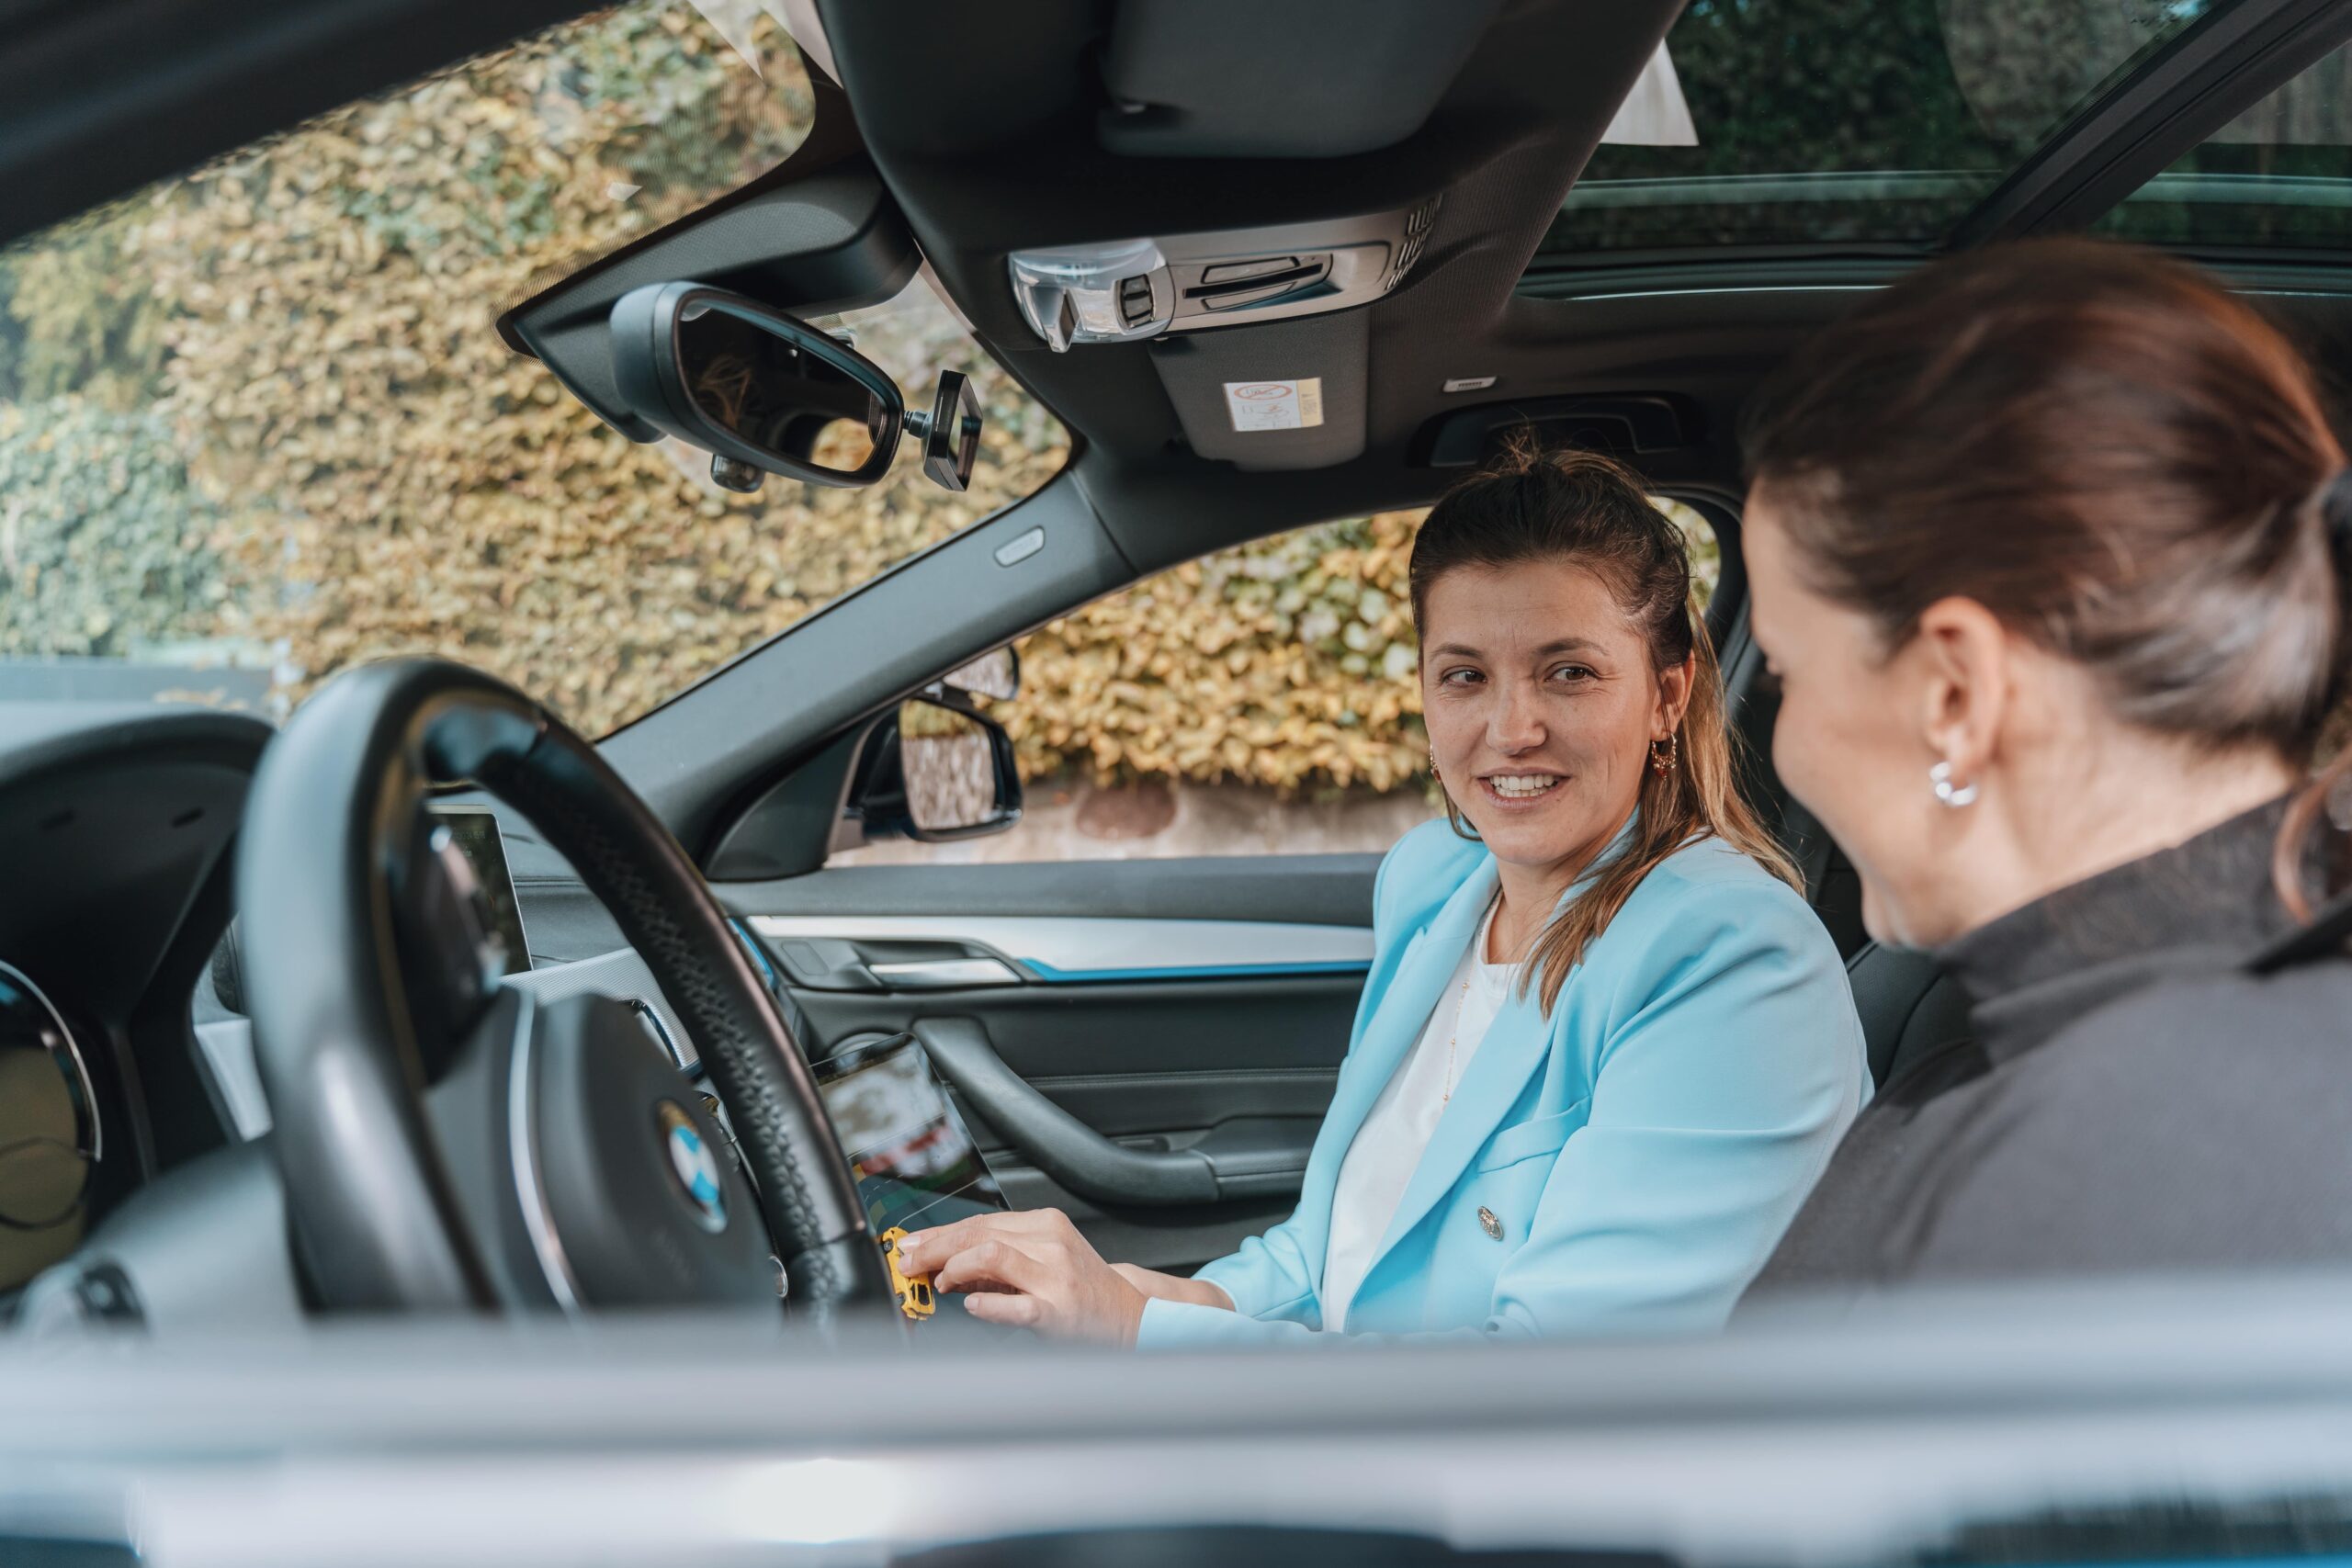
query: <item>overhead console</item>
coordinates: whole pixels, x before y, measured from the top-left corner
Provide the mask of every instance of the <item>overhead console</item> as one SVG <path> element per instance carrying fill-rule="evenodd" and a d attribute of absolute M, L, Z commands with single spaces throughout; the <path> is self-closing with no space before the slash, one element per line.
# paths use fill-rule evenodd
<path fill-rule="evenodd" d="M 1539 397 L 1491 401 L 1453 411 L 1427 422 L 1412 445 L 1410 461 L 1429 468 L 1466 468 L 1491 459 L 1515 433 L 1531 431 L 1549 446 L 1571 446 L 1636 460 L 1697 447 L 1705 432 L 1702 412 L 1689 398 L 1659 393 L 1617 393 Z"/>
<path fill-rule="evenodd" d="M 1008 263 L 1015 299 L 1030 327 L 1057 353 L 1079 344 L 1133 342 L 1173 332 L 1274 321 L 1344 310 L 1372 302 L 1397 288 L 1419 260 L 1442 197 L 1433 195 L 1407 209 L 1337 220 L 1038 248 L 1012 253 Z"/>
<path fill-rule="evenodd" d="M 1443 197 L 1434 193 L 1408 207 L 1367 217 L 1019 251 L 1008 257 L 1013 296 L 1028 326 L 1057 354 L 1081 344 L 1150 342 L 1152 363 L 1193 454 L 1254 470 L 1312 468 L 1345 462 L 1363 451 L 1366 428 L 1368 333 L 1363 314 L 1340 314 L 1385 297 L 1404 281 L 1422 254 Z M 1259 330 L 1229 333 L 1200 330 L 1246 325 Z"/>

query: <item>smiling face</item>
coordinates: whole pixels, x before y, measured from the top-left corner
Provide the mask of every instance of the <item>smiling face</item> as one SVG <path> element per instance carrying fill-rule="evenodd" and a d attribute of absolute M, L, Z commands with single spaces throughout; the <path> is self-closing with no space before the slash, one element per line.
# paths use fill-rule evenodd
<path fill-rule="evenodd" d="M 1609 842 L 1635 807 L 1653 743 L 1673 735 L 1690 690 L 1687 668 L 1656 672 L 1645 637 L 1599 575 L 1569 560 L 1535 560 L 1498 568 L 1462 565 L 1430 584 L 1423 612 L 1421 669 L 1423 709 L 1440 778 L 1458 809 L 1503 865 L 1554 875 L 1564 886 Z"/>

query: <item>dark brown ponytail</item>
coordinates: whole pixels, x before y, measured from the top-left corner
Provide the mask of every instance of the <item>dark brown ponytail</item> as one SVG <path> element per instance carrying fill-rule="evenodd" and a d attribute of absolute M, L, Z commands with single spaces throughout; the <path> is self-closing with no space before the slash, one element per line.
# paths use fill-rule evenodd
<path fill-rule="evenodd" d="M 1735 776 L 1721 674 L 1702 615 L 1692 600 L 1688 549 L 1679 528 L 1650 502 L 1642 484 L 1630 471 L 1604 456 L 1580 451 L 1546 452 L 1523 442 L 1452 488 L 1425 518 L 1416 540 L 1408 575 L 1416 623 L 1425 630 L 1430 587 L 1446 572 L 1466 566 L 1502 567 L 1535 560 L 1569 560 L 1596 573 L 1645 637 L 1655 671 L 1695 660 L 1690 699 L 1675 737 L 1677 764 L 1662 774 L 1644 767 L 1634 841 L 1551 920 L 1530 953 L 1521 985 L 1541 975 L 1541 1003 L 1547 1015 L 1572 970 L 1652 868 L 1694 840 L 1718 837 L 1800 890 L 1802 878 L 1741 796 Z M 1446 811 L 1456 832 L 1471 837 L 1449 794 Z"/>

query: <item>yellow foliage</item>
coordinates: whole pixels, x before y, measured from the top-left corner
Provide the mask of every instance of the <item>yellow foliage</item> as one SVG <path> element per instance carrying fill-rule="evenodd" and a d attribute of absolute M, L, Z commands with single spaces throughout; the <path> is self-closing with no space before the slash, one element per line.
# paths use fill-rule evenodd
<path fill-rule="evenodd" d="M 1293 790 L 1312 786 L 1395 788 L 1411 780 L 1427 741 L 1419 726 L 1417 657 L 1406 609 L 1405 565 L 1417 513 L 1396 513 L 1308 529 L 1231 549 L 1183 566 L 1050 624 L 1021 643 L 1024 694 L 997 710 L 1014 736 L 1024 775 L 1040 776 L 1081 768 L 1102 781 L 1159 775 L 1201 782 L 1228 779 Z"/>
<path fill-rule="evenodd" d="M 949 365 L 971 373 L 989 419 L 978 480 L 961 496 L 933 488 L 909 461 L 876 490 L 854 493 L 772 481 L 763 495 L 741 498 L 707 484 L 693 454 L 630 444 L 563 393 L 543 367 L 507 350 L 492 323 L 514 301 L 772 167 L 807 133 L 811 98 L 797 56 L 770 21 L 760 23 L 763 76 L 736 57 L 690 9 L 644 3 L 606 13 L 318 120 L 17 248 L 4 259 L 8 310 L 26 340 L 0 378 L 19 398 L 0 442 L 69 429 L 107 462 L 106 431 L 77 408 L 96 400 L 138 410 L 122 444 L 170 428 L 186 470 L 163 477 L 202 531 L 210 596 L 175 611 L 168 640 L 271 664 L 276 689 L 295 700 L 336 669 L 376 656 L 431 649 L 485 667 L 543 696 L 591 734 L 622 724 L 904 558 L 1041 485 L 1065 460 L 1067 438 L 922 288 L 856 321 L 860 344 L 921 397 Z M 99 513 L 64 473 L 49 492 L 8 498 L 40 527 L 71 530 Z M 7 625 L 3 651 L 125 651 Z M 113 586 L 134 594 L 152 586 L 152 571 Z"/>

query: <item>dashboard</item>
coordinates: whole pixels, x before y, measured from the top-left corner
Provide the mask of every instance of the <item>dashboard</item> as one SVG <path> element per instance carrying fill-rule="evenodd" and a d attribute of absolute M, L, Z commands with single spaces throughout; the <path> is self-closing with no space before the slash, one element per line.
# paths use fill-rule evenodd
<path fill-rule="evenodd" d="M 189 1201 L 209 1186 L 253 1189 L 239 1209 L 249 1219 L 271 1202 L 248 1152 L 271 1126 L 243 1002 L 233 925 L 232 848 L 250 780 L 274 728 L 256 717 L 193 705 L 0 702 L 0 1321 L 12 1315 L 28 1282 L 81 1248 L 96 1230 L 163 1232 L 190 1224 Z M 485 804 L 435 803 L 438 823 L 480 883 L 508 983 L 549 1002 L 589 992 L 630 1000 L 650 1034 L 678 1066 L 694 1066 L 686 1033 L 641 960 L 570 871 L 526 830 L 507 831 Z M 225 1274 L 220 1251 L 244 1240 L 191 1236 L 184 1251 L 212 1254 L 205 1273 Z M 101 1315 L 138 1314 L 136 1300 L 84 1302 Z M 276 1247 L 275 1273 L 285 1275 L 283 1233 L 257 1225 Z M 533 897 L 533 929 L 526 931 L 518 880 Z"/>
<path fill-rule="evenodd" d="M 228 858 L 250 775 L 272 730 L 257 718 L 191 705 L 0 703 L 0 865 L 8 869 L 0 901 L 0 1297 L 78 1246 L 90 1229 L 157 1174 L 223 1145 L 233 1134 L 195 1052 L 190 999 L 229 915 Z"/>
<path fill-rule="evenodd" d="M 21 1329 L 101 1319 L 164 1327 L 197 1319 L 295 1320 L 305 1311 L 243 987 L 232 853 L 251 779 L 275 730 L 256 718 L 192 706 L 0 703 L 0 863 L 24 874 L 0 900 L 0 1322 Z M 571 867 L 521 819 L 468 796 L 432 800 L 424 845 L 479 919 L 461 922 L 483 945 L 467 953 L 545 1013 L 576 996 L 623 1001 L 662 1057 L 701 1090 L 692 1038 L 646 964 Z M 913 1041 L 868 1031 L 810 1055 L 831 1116 L 858 1151 L 853 1172 L 875 1224 L 932 1223 L 1005 1204 L 969 1132 Z M 739 921 L 735 930 L 804 1049 L 817 1039 L 762 942 Z M 725 1131 L 726 1111 L 706 1090 L 701 1101 Z"/>
<path fill-rule="evenodd" d="M 88 1062 L 75 1033 L 50 998 L 21 971 L 0 962 L 0 1281 L 18 1283 L 65 1255 L 83 1237 L 85 1198 L 104 1150 L 103 1126 Z"/>

